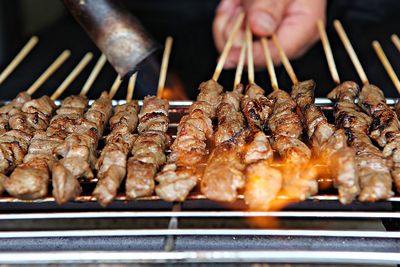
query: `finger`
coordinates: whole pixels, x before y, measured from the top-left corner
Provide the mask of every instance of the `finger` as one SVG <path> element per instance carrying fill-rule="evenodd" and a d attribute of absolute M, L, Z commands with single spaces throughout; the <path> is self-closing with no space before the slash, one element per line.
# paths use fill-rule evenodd
<path fill-rule="evenodd" d="M 280 1 L 272 0 L 244 0 L 244 4 L 252 32 L 257 36 L 266 36 L 270 35 L 276 31 L 284 16 L 288 6 L 291 1 L 289 0 L 278 0 Z"/>
<path fill-rule="evenodd" d="M 240 0 L 222 0 L 216 12 L 216 15 L 213 22 L 213 32 L 214 40 L 217 50 L 221 52 L 227 40 L 224 35 L 225 29 L 229 20 L 232 17 L 233 13 L 240 2 Z"/>
<path fill-rule="evenodd" d="M 325 20 L 325 1 L 315 0 L 296 0 L 294 4 L 288 10 L 287 15 L 281 24 L 277 31 L 277 36 L 281 44 L 289 59 L 293 59 L 302 55 L 314 44 L 319 40 L 318 30 L 316 26 L 317 19 Z M 274 48 L 272 53 L 277 54 L 276 48 Z M 304 5 L 310 5 L 307 7 Z"/>
<path fill-rule="evenodd" d="M 243 12 L 243 8 L 241 6 L 237 6 L 239 7 L 236 7 L 232 14 L 232 15 L 227 24 L 224 31 L 224 39 L 227 40 L 231 34 L 236 23 L 237 18 L 239 15 L 239 14 Z M 244 40 L 244 25 L 246 24 L 242 24 L 240 29 L 236 35 L 236 37 L 233 43 L 233 47 L 241 47 L 242 43 Z"/>

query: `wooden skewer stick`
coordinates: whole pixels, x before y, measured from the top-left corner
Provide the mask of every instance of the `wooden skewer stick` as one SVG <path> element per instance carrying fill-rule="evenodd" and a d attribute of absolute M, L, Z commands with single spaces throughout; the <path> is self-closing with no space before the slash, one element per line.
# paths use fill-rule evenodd
<path fill-rule="evenodd" d="M 217 81 L 218 81 L 219 77 L 221 73 L 227 57 L 232 46 L 234 40 L 243 22 L 244 18 L 244 12 L 240 13 L 236 20 L 233 28 L 224 47 L 221 55 L 218 61 L 212 80 Z"/>
<path fill-rule="evenodd" d="M 355 52 L 353 47 L 340 21 L 336 20 L 334 22 L 334 26 L 352 62 L 361 80 L 364 85 L 369 83 L 368 79 L 362 66 L 356 53 Z"/>
<path fill-rule="evenodd" d="M 246 42 L 243 42 L 241 50 L 237 67 L 235 74 L 234 85 L 234 89 L 240 84 L 244 67 L 244 63 L 246 54 Z"/>
<path fill-rule="evenodd" d="M 270 51 L 268 42 L 266 38 L 264 37 L 260 39 L 263 47 L 265 59 L 267 67 L 268 72 L 270 77 L 271 83 L 273 90 L 278 90 L 279 88 L 275 71 L 272 58 Z"/>
<path fill-rule="evenodd" d="M 158 98 L 162 98 L 162 96 L 165 85 L 167 73 L 169 60 L 172 48 L 173 42 L 173 38 L 169 36 L 166 40 L 163 55 L 158 85 L 157 90 L 157 96 Z"/>
<path fill-rule="evenodd" d="M 112 99 L 115 95 L 119 88 L 122 82 L 121 76 L 119 75 L 118 74 L 111 88 L 109 93 L 109 97 Z"/>
<path fill-rule="evenodd" d="M 70 55 L 71 54 L 69 50 L 64 50 L 57 58 L 43 73 L 27 90 L 27 94 L 31 95 L 49 78 L 65 61 Z"/>
<path fill-rule="evenodd" d="M 276 35 L 274 33 L 272 36 L 272 39 L 274 43 L 278 50 L 282 63 L 288 74 L 293 84 L 298 84 L 298 80 L 296 75 L 289 60 Z"/>
<path fill-rule="evenodd" d="M 85 96 L 93 84 L 97 77 L 100 72 L 105 64 L 107 60 L 105 55 L 103 53 L 99 58 L 94 67 L 87 80 L 81 90 L 80 95 Z"/>
<path fill-rule="evenodd" d="M 30 39 L 17 55 L 3 71 L 0 75 L 0 83 L 1 85 L 4 81 L 15 69 L 37 44 L 39 40 L 37 36 L 34 36 L 30 38 Z"/>
<path fill-rule="evenodd" d="M 247 56 L 247 60 L 248 76 L 249 84 L 254 84 L 255 82 L 254 66 L 253 49 L 253 41 L 252 32 L 251 32 L 249 23 L 247 23 L 246 26 L 246 30 L 245 34 L 246 38 Z"/>
<path fill-rule="evenodd" d="M 400 81 L 393 68 L 387 57 L 384 52 L 379 42 L 377 41 L 373 41 L 372 45 L 377 55 L 385 69 L 391 79 L 399 94 L 400 94 Z"/>
<path fill-rule="evenodd" d="M 126 98 L 126 102 L 129 103 L 132 101 L 134 91 L 137 78 L 138 73 L 136 72 L 130 77 L 128 85 L 128 90 Z"/>
<path fill-rule="evenodd" d="M 90 52 L 88 52 L 82 59 L 69 75 L 67 77 L 63 82 L 52 95 L 50 99 L 54 100 L 60 97 L 61 95 L 65 90 L 75 79 L 82 71 L 90 61 L 94 55 Z"/>
<path fill-rule="evenodd" d="M 340 80 L 339 76 L 335 62 L 330 44 L 323 22 L 320 19 L 317 24 L 321 40 L 326 57 L 329 69 L 330 72 L 333 80 L 337 85 L 340 84 Z"/>
<path fill-rule="evenodd" d="M 398 34 L 393 34 L 391 37 L 391 39 L 394 44 L 399 51 L 400 53 L 400 40 L 398 36 L 396 35 Z"/>

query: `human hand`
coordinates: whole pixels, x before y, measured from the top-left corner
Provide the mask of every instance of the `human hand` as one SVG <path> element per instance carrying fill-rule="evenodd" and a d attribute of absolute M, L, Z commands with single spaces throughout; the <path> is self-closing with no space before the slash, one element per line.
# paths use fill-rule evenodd
<path fill-rule="evenodd" d="M 305 53 L 313 44 L 319 40 L 319 36 L 316 24 L 319 19 L 325 22 L 326 0 L 222 0 L 217 10 L 213 25 L 213 31 L 214 39 L 217 49 L 221 52 L 232 29 L 238 14 L 244 10 L 251 30 L 255 37 L 253 41 L 254 66 L 258 68 L 263 68 L 265 64 L 264 54 L 261 43 L 256 37 L 268 37 L 275 33 L 290 60 L 298 57 Z M 226 61 L 225 68 L 234 68 L 237 64 L 240 53 L 240 48 L 245 37 L 244 30 L 244 25 L 238 33 L 230 53 Z M 277 66 L 281 63 L 278 52 L 275 46 L 270 43 L 271 54 L 274 62 Z"/>

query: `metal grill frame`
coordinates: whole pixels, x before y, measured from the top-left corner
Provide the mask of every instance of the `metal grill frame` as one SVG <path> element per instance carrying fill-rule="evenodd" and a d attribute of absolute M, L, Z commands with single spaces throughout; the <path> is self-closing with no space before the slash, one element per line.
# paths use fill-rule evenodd
<path fill-rule="evenodd" d="M 0 249 L 0 263 L 24 263 L 28 264 L 65 263 L 92 263 L 96 262 L 117 263 L 139 263 L 182 262 L 189 263 L 212 262 L 216 263 L 239 262 L 302 263 L 367 264 L 400 264 L 400 227 L 393 231 L 326 229 L 285 229 L 233 228 L 229 227 L 216 229 L 206 228 L 180 228 L 180 220 L 188 219 L 195 220 L 231 219 L 236 220 L 253 218 L 278 219 L 328 220 L 332 219 L 341 221 L 352 220 L 367 221 L 384 219 L 399 222 L 400 218 L 399 206 L 400 196 L 395 196 L 386 201 L 366 204 L 356 202 L 347 206 L 340 206 L 337 195 L 323 194 L 310 197 L 307 201 L 290 206 L 282 210 L 266 212 L 247 211 L 242 208 L 237 210 L 227 206 L 210 205 L 203 195 L 195 193 L 189 196 L 188 203 L 164 203 L 156 195 L 127 203 L 124 196 L 118 196 L 115 202 L 117 206 L 112 205 L 106 209 L 102 209 L 91 196 L 81 196 L 74 202 L 63 207 L 57 207 L 52 197 L 28 202 L 9 197 L 0 197 L 0 242 L 43 242 L 47 244 L 54 244 L 50 252 L 31 251 L 32 247 L 17 251 Z M 15 222 L 57 220 L 55 221 L 69 220 L 140 219 L 151 220 L 169 219 L 167 227 L 158 229 L 97 229 L 75 230 L 19 230 L 7 231 L 1 226 L 6 222 Z M 299 249 L 299 247 L 285 247 L 261 249 L 252 247 L 250 242 L 247 249 L 239 248 L 208 250 L 179 247 L 179 239 L 190 238 L 194 240 L 208 237 L 219 240 L 258 238 L 267 242 L 279 242 L 283 237 L 289 245 L 291 239 L 303 242 L 327 242 L 333 243 L 347 241 L 349 245 L 346 249 L 342 247 L 325 250 L 323 246 L 319 249 Z M 119 251 L 111 246 L 105 250 L 94 250 L 90 248 L 80 247 L 76 250 L 57 248 L 62 240 L 74 240 L 78 238 L 85 238 L 89 240 L 110 240 L 110 245 L 114 244 L 112 240 L 161 238 L 163 243 L 162 249 L 147 251 L 140 250 Z M 172 112 L 181 112 L 191 105 L 191 101 L 170 102 Z M 332 110 L 332 102 L 324 98 L 316 98 L 316 104 L 326 110 Z M 362 249 L 354 248 L 364 239 L 369 245 Z M 385 251 L 376 251 L 374 247 L 378 242 Z M 392 106 L 396 103 L 396 99 L 387 99 L 387 103 Z M 125 101 L 113 101 L 114 106 Z M 243 196 L 239 196 L 238 201 L 243 203 Z M 176 127 L 178 123 L 174 122 L 169 126 Z M 136 210 L 136 204 L 141 207 Z"/>

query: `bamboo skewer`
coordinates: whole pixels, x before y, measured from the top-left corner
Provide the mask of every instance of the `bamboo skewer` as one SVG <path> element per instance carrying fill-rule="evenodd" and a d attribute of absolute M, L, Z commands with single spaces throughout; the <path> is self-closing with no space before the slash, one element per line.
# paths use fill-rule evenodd
<path fill-rule="evenodd" d="M 227 57 L 233 44 L 233 42 L 239 30 L 242 25 L 244 18 L 244 12 L 240 13 L 236 20 L 233 28 L 224 47 L 220 57 L 217 64 L 215 71 L 211 80 L 218 81 L 219 77 L 221 73 Z"/>
<path fill-rule="evenodd" d="M 270 77 L 271 83 L 273 90 L 279 90 L 278 82 L 277 79 L 274 67 L 272 58 L 269 47 L 267 39 L 264 37 L 260 39 L 263 47 L 266 64 L 268 72 Z"/>
<path fill-rule="evenodd" d="M 165 85 L 168 68 L 169 60 L 172 48 L 173 42 L 173 38 L 169 36 L 166 40 L 165 42 L 165 46 L 164 50 L 163 55 L 159 79 L 157 90 L 157 97 L 162 98 L 163 92 Z"/>
<path fill-rule="evenodd" d="M 293 84 L 298 84 L 298 80 L 296 75 L 288 58 L 287 57 L 285 52 L 278 39 L 276 35 L 272 35 L 272 39 L 277 49 L 281 59 L 282 63 L 288 74 Z"/>
<path fill-rule="evenodd" d="M 340 80 L 339 76 L 335 62 L 330 44 L 323 22 L 320 19 L 317 23 L 317 25 L 319 32 L 321 40 L 326 57 L 330 73 L 335 84 L 340 84 Z"/>
<path fill-rule="evenodd" d="M 361 80 L 364 85 L 369 83 L 368 79 L 362 66 L 356 53 L 355 52 L 353 47 L 340 21 L 336 20 L 334 22 L 334 26 L 346 50 L 358 74 Z"/>
<path fill-rule="evenodd" d="M 394 45 L 395 45 L 399 52 L 400 52 L 400 40 L 398 36 L 396 35 L 398 34 L 393 34 L 391 37 L 391 39 Z"/>
<path fill-rule="evenodd" d="M 253 41 L 252 32 L 251 32 L 249 23 L 247 23 L 246 26 L 245 36 L 246 38 L 247 56 L 247 60 L 248 76 L 249 84 L 254 84 L 255 82 L 254 66 L 253 49 Z"/>
<path fill-rule="evenodd" d="M 238 63 L 235 74 L 234 85 L 234 89 L 240 84 L 243 72 L 244 67 L 244 63 L 246 54 L 246 42 L 243 42 L 240 54 Z"/>
<path fill-rule="evenodd" d="M 39 40 L 37 36 L 32 36 L 30 39 L 16 56 L 3 71 L 0 75 L 0 83 L 1 85 L 4 81 L 15 69 L 23 60 L 37 44 Z"/>
<path fill-rule="evenodd" d="M 126 98 L 126 102 L 129 103 L 132 101 L 133 97 L 133 95 L 137 78 L 138 73 L 136 72 L 130 77 L 128 85 L 128 90 Z"/>
<path fill-rule="evenodd" d="M 87 80 L 81 90 L 80 95 L 84 96 L 85 95 L 86 95 L 90 88 L 93 84 L 97 77 L 100 72 L 105 64 L 107 60 L 105 55 L 103 53 L 99 58 L 94 67 Z"/>
<path fill-rule="evenodd" d="M 70 55 L 71 54 L 69 50 L 64 50 L 58 57 L 43 73 L 27 90 L 27 94 L 31 95 L 52 75 L 65 61 Z"/>
<path fill-rule="evenodd" d="M 378 57 L 385 69 L 387 73 L 391 79 L 399 94 L 400 94 L 400 81 L 393 68 L 387 57 L 384 52 L 379 42 L 377 41 L 373 41 L 372 45 Z"/>
<path fill-rule="evenodd" d="M 111 88 L 109 93 L 109 97 L 112 99 L 115 95 L 119 88 L 122 82 L 121 76 L 119 75 L 118 74 Z"/>
<path fill-rule="evenodd" d="M 82 71 L 90 61 L 92 59 L 93 55 L 92 53 L 88 52 L 82 59 L 78 64 L 57 89 L 52 95 L 50 99 L 54 100 L 60 97 L 61 95 L 65 90 L 75 79 Z"/>

